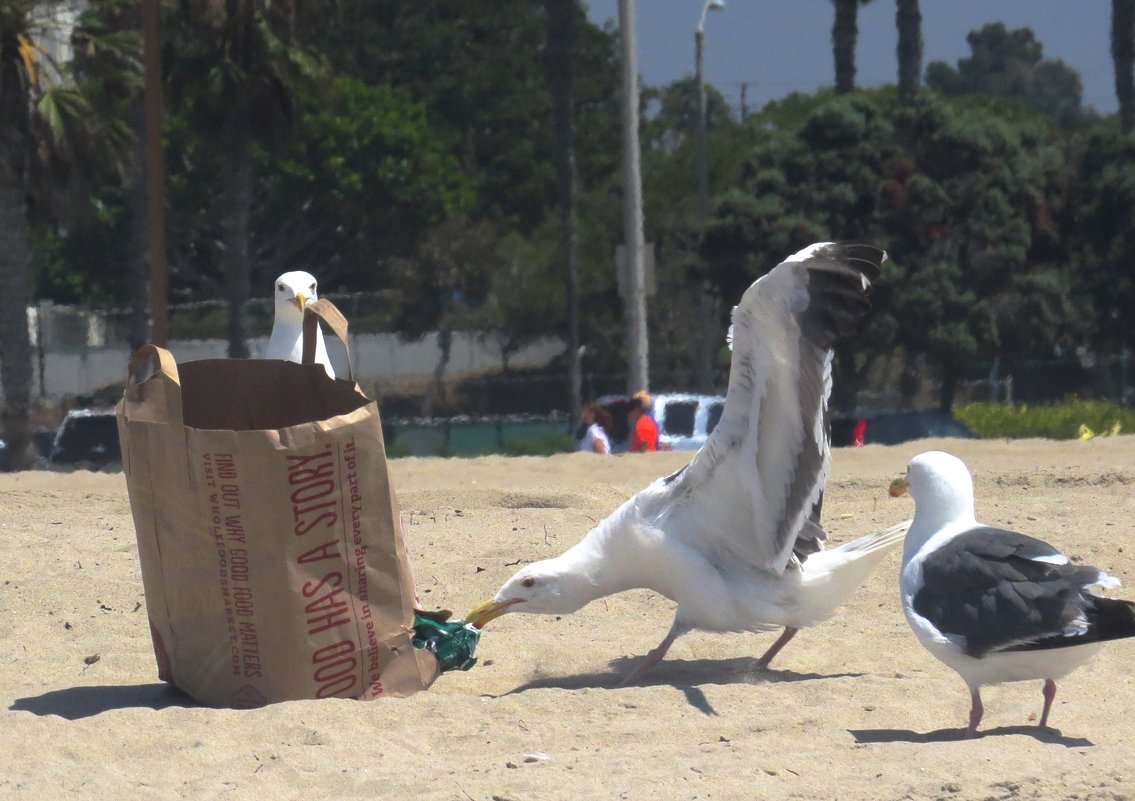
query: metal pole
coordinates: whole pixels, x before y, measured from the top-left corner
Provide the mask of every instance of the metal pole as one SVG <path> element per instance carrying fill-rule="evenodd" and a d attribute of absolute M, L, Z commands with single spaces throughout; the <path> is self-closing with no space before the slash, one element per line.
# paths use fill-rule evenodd
<path fill-rule="evenodd" d="M 167 345 L 169 333 L 168 308 L 168 267 L 166 257 L 165 214 L 165 181 L 162 131 L 161 65 L 159 43 L 159 0 L 142 0 L 144 84 L 145 154 L 147 208 L 148 252 L 150 287 L 151 325 L 150 341 L 161 346 Z"/>
<path fill-rule="evenodd" d="M 707 107 L 704 71 L 704 31 L 701 24 L 695 31 L 695 57 L 698 111 L 697 120 L 698 151 L 697 166 L 697 175 L 699 199 L 703 223 L 708 219 L 710 211 L 709 202 L 708 177 Z M 705 13 L 703 12 L 702 18 L 704 22 Z"/>
<path fill-rule="evenodd" d="M 722 8 L 721 4 L 706 0 L 695 33 L 695 68 L 698 106 L 697 115 L 697 190 L 703 231 L 708 225 L 711 213 L 708 178 L 707 104 L 704 65 L 704 26 L 709 10 Z M 708 393 L 713 390 L 714 376 L 714 361 L 721 342 L 721 333 L 718 322 L 718 304 L 708 280 L 703 280 L 698 289 L 698 303 L 699 307 L 693 379 L 698 392 Z"/>
<path fill-rule="evenodd" d="M 633 0 L 619 0 L 619 23 L 621 51 L 621 106 L 624 179 L 624 234 L 628 264 L 626 306 L 628 341 L 628 391 L 649 390 L 647 321 L 643 266 L 644 241 L 639 142 L 639 93 L 635 49 Z"/>

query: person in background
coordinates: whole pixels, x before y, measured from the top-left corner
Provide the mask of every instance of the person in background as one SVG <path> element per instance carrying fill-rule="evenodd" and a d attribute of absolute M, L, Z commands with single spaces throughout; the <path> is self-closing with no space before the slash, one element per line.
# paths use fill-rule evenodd
<path fill-rule="evenodd" d="M 579 446 L 580 451 L 609 455 L 611 451 L 608 433 L 612 425 L 611 416 L 603 406 L 595 401 L 587 402 L 582 408 L 580 415 L 582 426 L 586 429 Z"/>
<path fill-rule="evenodd" d="M 629 451 L 635 453 L 653 452 L 658 450 L 659 429 L 657 425 L 648 412 L 651 402 L 650 396 L 644 391 L 638 391 L 632 397 L 628 406 L 628 417 L 631 427 L 631 432 Z"/>

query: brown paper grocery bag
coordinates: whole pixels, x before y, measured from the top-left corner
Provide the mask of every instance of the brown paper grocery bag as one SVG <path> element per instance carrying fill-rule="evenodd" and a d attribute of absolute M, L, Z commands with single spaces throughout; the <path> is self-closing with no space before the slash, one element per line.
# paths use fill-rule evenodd
<path fill-rule="evenodd" d="M 439 673 L 435 657 L 411 646 L 415 593 L 395 498 L 388 475 L 378 409 L 352 380 L 331 380 L 320 365 L 270 360 L 211 359 L 177 365 L 170 352 L 148 344 L 131 357 L 127 387 L 117 410 L 125 472 L 138 541 L 143 581 L 159 676 L 208 705 L 245 708 L 283 700 L 336 697 L 370 699 L 383 695 L 405 696 L 428 687 Z M 317 315 L 347 344 L 346 322 L 329 301 L 311 303 L 305 324 L 305 361 L 311 362 Z"/>

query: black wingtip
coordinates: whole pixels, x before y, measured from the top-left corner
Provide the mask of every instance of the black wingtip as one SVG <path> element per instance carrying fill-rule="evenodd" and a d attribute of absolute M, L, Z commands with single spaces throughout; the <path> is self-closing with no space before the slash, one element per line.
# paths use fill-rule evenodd
<path fill-rule="evenodd" d="M 880 275 L 888 254 L 882 249 L 867 243 L 849 242 L 833 244 L 814 254 L 818 258 L 808 266 L 809 306 L 802 319 L 804 334 L 814 345 L 826 349 L 831 348 L 838 339 L 850 333 L 870 309 L 869 295 L 871 286 Z"/>
<path fill-rule="evenodd" d="M 1120 599 L 1109 599 L 1089 594 L 1090 602 L 1088 617 L 1094 637 L 1101 641 L 1135 637 L 1135 603 Z"/>
<path fill-rule="evenodd" d="M 873 282 L 880 276 L 883 264 L 888 258 L 886 251 L 870 243 L 856 242 L 839 242 L 836 246 L 840 258 L 849 262 L 867 276 L 869 280 Z"/>

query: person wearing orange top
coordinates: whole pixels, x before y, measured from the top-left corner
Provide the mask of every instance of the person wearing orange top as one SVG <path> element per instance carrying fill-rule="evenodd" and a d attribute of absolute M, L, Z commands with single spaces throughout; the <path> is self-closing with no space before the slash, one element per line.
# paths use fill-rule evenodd
<path fill-rule="evenodd" d="M 659 431 L 656 423 L 647 413 L 647 409 L 651 402 L 648 394 L 644 391 L 640 391 L 632 396 L 628 406 L 628 419 L 632 428 L 632 433 L 628 452 L 636 453 L 653 452 L 658 448 Z"/>

